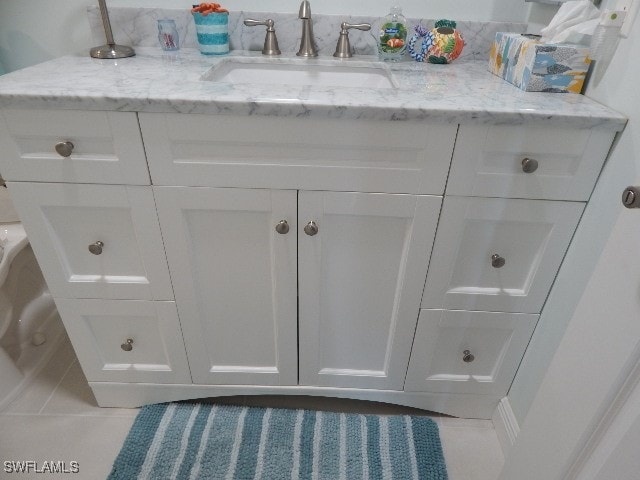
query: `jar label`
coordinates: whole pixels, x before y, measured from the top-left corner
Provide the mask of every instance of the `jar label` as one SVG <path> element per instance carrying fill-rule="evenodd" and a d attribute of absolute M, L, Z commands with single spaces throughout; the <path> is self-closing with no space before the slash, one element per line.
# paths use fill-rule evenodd
<path fill-rule="evenodd" d="M 406 47 L 407 30 L 405 25 L 401 23 L 390 22 L 382 25 L 380 32 L 380 36 L 379 47 L 382 52 L 391 53 L 403 52 Z"/>

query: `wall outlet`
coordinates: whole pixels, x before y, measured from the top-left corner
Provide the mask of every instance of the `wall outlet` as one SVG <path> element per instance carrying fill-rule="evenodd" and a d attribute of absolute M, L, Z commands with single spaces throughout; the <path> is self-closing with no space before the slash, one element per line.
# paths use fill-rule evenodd
<path fill-rule="evenodd" d="M 626 16 L 620 32 L 620 36 L 627 38 L 629 35 L 631 28 L 636 16 L 637 16 L 638 8 L 640 5 L 640 0 L 618 0 L 616 6 L 616 10 L 624 11 L 626 12 Z"/>

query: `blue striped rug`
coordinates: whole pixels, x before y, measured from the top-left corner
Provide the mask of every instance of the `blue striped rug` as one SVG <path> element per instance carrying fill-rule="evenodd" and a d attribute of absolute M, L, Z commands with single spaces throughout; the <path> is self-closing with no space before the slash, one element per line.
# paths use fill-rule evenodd
<path fill-rule="evenodd" d="M 264 480 L 288 479 L 349 480 L 395 479 L 400 480 L 447 480 L 447 475 L 437 425 L 430 418 L 415 416 L 388 416 L 333 413 L 316 411 L 242 407 L 225 405 L 190 403 L 171 403 L 142 407 L 114 464 L 109 480 L 153 479 Z"/>

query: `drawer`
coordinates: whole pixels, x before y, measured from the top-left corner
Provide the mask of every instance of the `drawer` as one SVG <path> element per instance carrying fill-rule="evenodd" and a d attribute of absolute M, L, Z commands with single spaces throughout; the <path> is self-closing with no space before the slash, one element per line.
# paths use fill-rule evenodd
<path fill-rule="evenodd" d="M 614 132 L 594 129 L 569 129 L 550 127 L 461 125 L 457 140 L 446 194 L 454 195 L 587 201 L 590 195 L 606 158 L 614 136 Z"/>
<path fill-rule="evenodd" d="M 13 181 L 35 181 L 81 183 L 124 184 L 146 185 L 150 183 L 145 155 L 136 114 L 128 112 L 38 110 L 3 110 L 0 116 L 0 143 L 4 146 L 3 155 L 0 159 L 0 168 L 5 179 Z M 74 148 L 61 154 L 56 151 L 56 145 L 70 142 Z"/>
<path fill-rule="evenodd" d="M 161 383 L 192 383 L 175 303 L 167 302 L 56 299 L 56 304 L 85 375 L 90 382 L 102 381 L 117 382 Z"/>
<path fill-rule="evenodd" d="M 523 314 L 438 310 L 422 310 L 420 314 L 405 384 L 405 391 L 441 393 L 469 393 L 501 396 L 506 395 L 536 324 L 539 315 Z"/>
<path fill-rule="evenodd" d="M 422 308 L 436 308 L 506 312 L 539 313 L 555 277 L 584 208 L 583 203 L 536 200 L 460 197 L 445 197 L 422 301 Z"/>
<path fill-rule="evenodd" d="M 173 300 L 173 294 L 151 187 L 134 186 L 50 184 L 44 183 L 8 182 L 9 189 L 19 215 L 22 220 L 50 290 L 54 296 L 66 298 L 140 299 Z"/>
<path fill-rule="evenodd" d="M 140 122 L 154 185 L 202 186 L 289 189 L 428 194 L 443 195 L 457 129 L 456 125 L 431 125 L 420 122 L 383 122 L 379 121 L 243 116 L 140 113 Z"/>

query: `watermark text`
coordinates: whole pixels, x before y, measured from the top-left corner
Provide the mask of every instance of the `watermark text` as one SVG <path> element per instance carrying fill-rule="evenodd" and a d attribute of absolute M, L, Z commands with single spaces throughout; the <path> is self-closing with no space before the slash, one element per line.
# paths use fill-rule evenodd
<path fill-rule="evenodd" d="M 3 463 L 4 473 L 32 473 L 41 474 L 54 473 L 75 474 L 80 472 L 79 462 L 75 461 L 66 462 L 64 461 L 45 461 L 23 460 L 5 460 Z"/>

